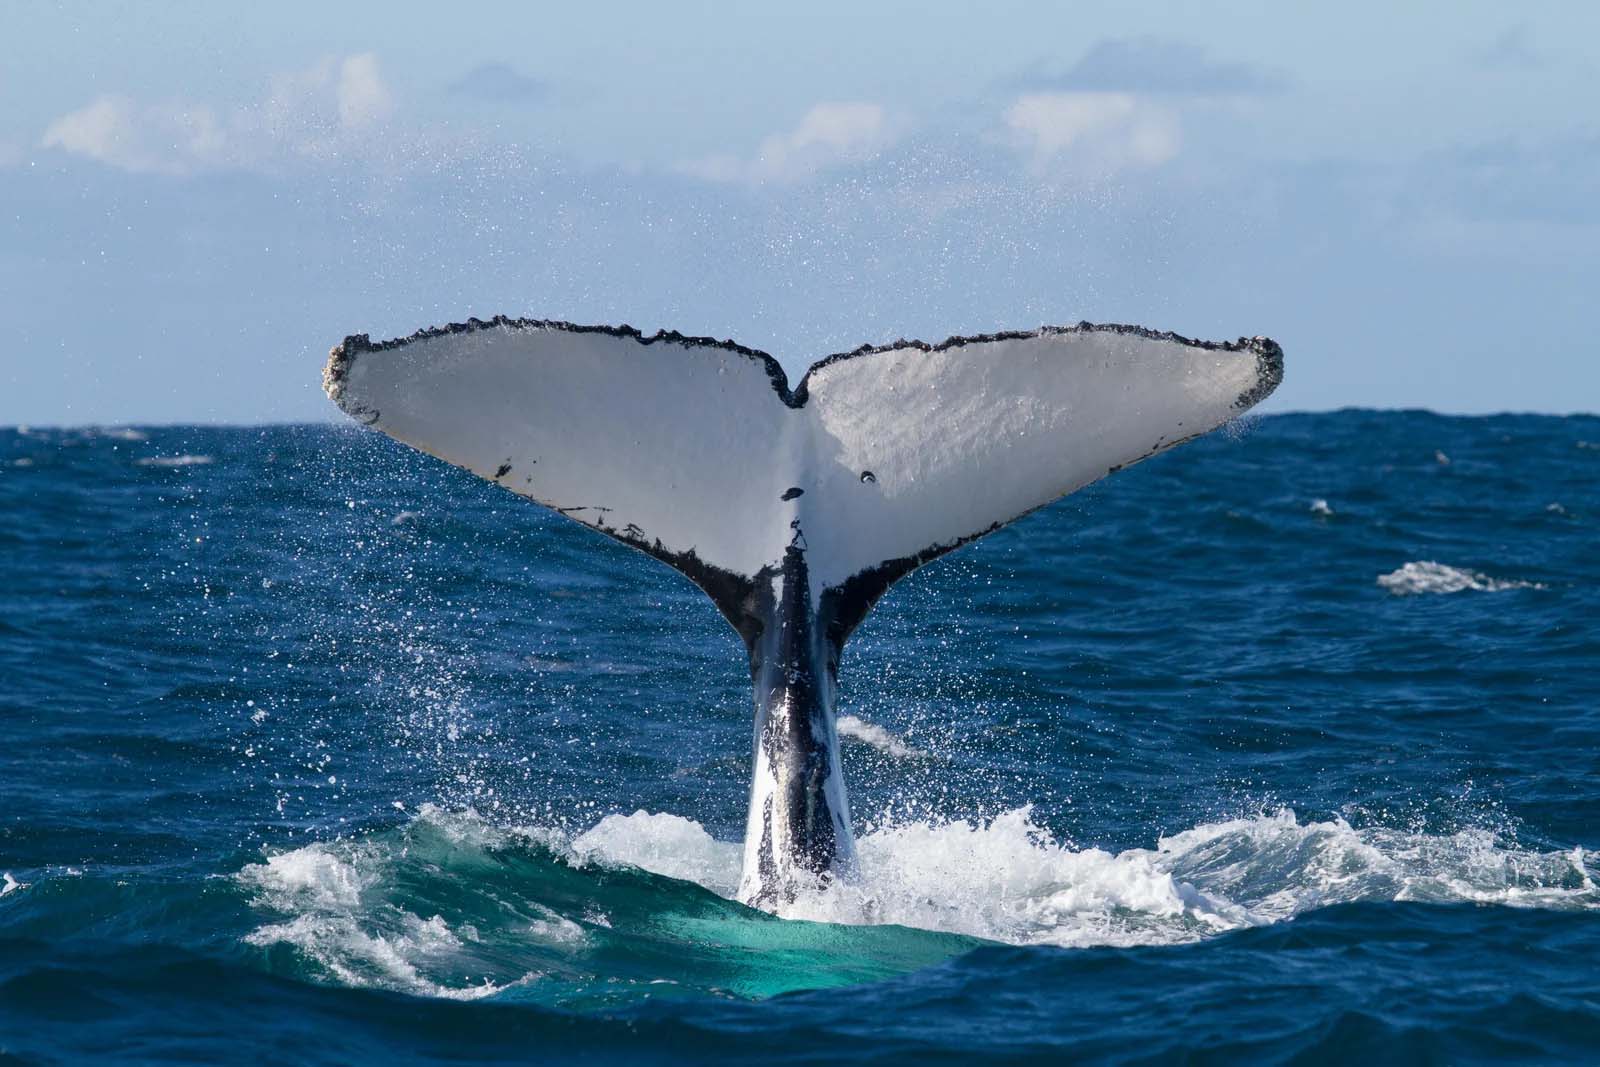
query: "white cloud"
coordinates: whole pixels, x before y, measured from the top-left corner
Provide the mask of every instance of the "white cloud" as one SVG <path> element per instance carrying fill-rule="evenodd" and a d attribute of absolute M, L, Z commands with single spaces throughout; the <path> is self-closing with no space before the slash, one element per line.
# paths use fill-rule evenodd
<path fill-rule="evenodd" d="M 1016 145 L 1029 155 L 1032 167 L 1038 172 L 1066 172 L 1085 179 L 1107 178 L 1123 171 L 1154 168 L 1170 161 L 1178 154 L 1181 144 L 1180 124 L 1176 111 L 1131 93 L 1090 91 L 1030 93 L 1017 98 L 1004 114 L 1005 123 Z"/>
<path fill-rule="evenodd" d="M 221 169 L 269 170 L 297 160 L 332 159 L 356 148 L 393 114 L 393 96 L 382 78 L 376 57 L 370 53 L 323 61 L 308 69 L 273 76 L 266 97 L 255 104 L 220 108 L 184 101 L 142 104 L 122 95 L 106 95 L 52 122 L 40 144 L 132 172 L 182 175 Z"/>
<path fill-rule="evenodd" d="M 392 96 L 380 74 L 376 57 L 371 52 L 347 57 L 340 66 L 337 88 L 338 109 L 341 125 L 350 128 L 357 128 L 388 119 L 393 111 Z"/>
<path fill-rule="evenodd" d="M 885 111 L 880 104 L 859 102 L 820 103 L 811 108 L 792 131 L 765 137 L 752 159 L 725 153 L 680 166 L 683 172 L 714 181 L 761 183 L 788 183 L 810 178 L 830 167 L 866 161 L 890 141 Z"/>

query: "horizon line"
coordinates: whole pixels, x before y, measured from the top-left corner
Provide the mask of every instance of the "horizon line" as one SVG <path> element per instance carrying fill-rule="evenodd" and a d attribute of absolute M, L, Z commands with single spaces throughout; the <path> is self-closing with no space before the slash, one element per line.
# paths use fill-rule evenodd
<path fill-rule="evenodd" d="M 332 416 L 322 419 L 235 421 L 199 419 L 191 421 L 98 420 L 79 422 L 0 422 L 0 431 L 26 432 L 37 430 L 144 429 L 152 430 L 190 428 L 223 429 L 246 429 L 340 427 L 361 428 L 350 420 Z M 1233 421 L 1247 423 L 1285 417 L 1297 417 L 1353 413 L 1368 414 L 1423 414 L 1442 418 L 1463 419 L 1488 419 L 1510 417 L 1564 418 L 1600 418 L 1600 410 L 1573 410 L 1565 412 L 1509 409 L 1485 412 L 1453 412 L 1421 407 L 1376 407 L 1349 405 L 1337 408 L 1315 409 L 1295 409 L 1246 414 Z"/>

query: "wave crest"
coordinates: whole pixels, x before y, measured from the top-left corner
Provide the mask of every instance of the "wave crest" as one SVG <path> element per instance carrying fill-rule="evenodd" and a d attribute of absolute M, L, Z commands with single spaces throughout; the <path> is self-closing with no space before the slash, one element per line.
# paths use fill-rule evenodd
<path fill-rule="evenodd" d="M 1517 589 L 1546 589 L 1543 584 L 1528 581 L 1497 579 L 1482 573 L 1470 571 L 1432 561 L 1411 561 L 1392 572 L 1379 576 L 1376 583 L 1395 595 L 1448 594 L 1467 591 L 1496 592 Z"/>
<path fill-rule="evenodd" d="M 480 997 L 518 988 L 540 998 L 618 996 L 629 987 L 722 990 L 751 995 L 878 977 L 937 961 L 982 941 L 1075 947 L 1173 944 L 1286 920 L 1327 905 L 1361 901 L 1469 902 L 1556 909 L 1600 909 L 1594 860 L 1582 850 L 1543 852 L 1521 849 L 1482 829 L 1441 836 L 1353 826 L 1342 820 L 1301 822 L 1292 810 L 1203 824 L 1159 840 L 1153 848 L 1113 852 L 1057 841 L 1022 807 L 985 822 L 912 822 L 878 828 L 859 840 L 860 873 L 780 907 L 782 922 L 729 900 L 738 882 L 741 847 L 715 839 L 693 820 L 659 812 L 608 816 L 576 838 L 542 827 L 497 827 L 475 814 L 425 808 L 404 826 L 351 839 L 305 846 L 245 867 L 235 880 L 266 919 L 245 942 L 291 956 L 324 980 L 457 998 Z M 651 961 L 620 976 L 605 969 L 622 958 Z"/>

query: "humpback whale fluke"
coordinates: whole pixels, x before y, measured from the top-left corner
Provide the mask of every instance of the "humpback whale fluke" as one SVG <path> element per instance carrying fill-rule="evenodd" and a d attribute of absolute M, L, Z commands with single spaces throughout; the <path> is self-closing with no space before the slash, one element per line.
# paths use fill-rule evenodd
<path fill-rule="evenodd" d="M 737 344 L 672 333 L 500 318 L 432 329 L 381 344 L 355 334 L 333 349 L 324 374 L 324 389 L 347 414 L 413 447 L 464 468 L 668 563 L 701 587 L 747 644 L 755 693 L 755 759 L 740 897 L 767 906 L 854 866 L 854 845 L 837 748 L 834 695 L 841 652 L 851 633 L 890 585 L 919 566 L 1117 470 L 1215 429 L 1267 397 L 1282 379 L 1282 349 L 1264 337 L 1214 344 L 1134 327 L 1092 324 L 860 348 L 819 361 L 794 388 L 772 356 Z"/>

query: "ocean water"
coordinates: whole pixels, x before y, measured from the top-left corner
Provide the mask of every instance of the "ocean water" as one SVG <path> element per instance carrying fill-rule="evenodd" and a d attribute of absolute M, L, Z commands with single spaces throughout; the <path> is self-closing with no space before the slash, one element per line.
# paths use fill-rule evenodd
<path fill-rule="evenodd" d="M 750 757 L 750 692 L 738 641 L 699 591 L 662 566 L 456 471 L 354 427 L 0 429 L 0 1063 L 345 1062 L 973 1062 L 1593 1062 L 1600 1040 L 1600 419 L 1349 412 L 1260 418 L 1130 469 L 916 573 L 886 597 L 847 650 L 842 672 L 843 756 L 861 845 L 862 877 L 768 915 L 733 903 Z"/>

